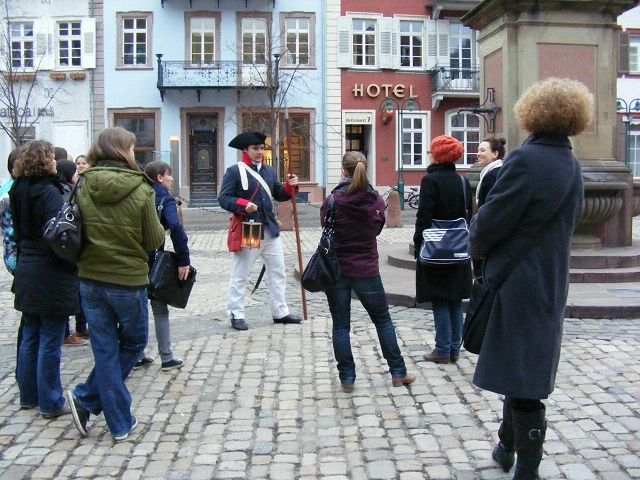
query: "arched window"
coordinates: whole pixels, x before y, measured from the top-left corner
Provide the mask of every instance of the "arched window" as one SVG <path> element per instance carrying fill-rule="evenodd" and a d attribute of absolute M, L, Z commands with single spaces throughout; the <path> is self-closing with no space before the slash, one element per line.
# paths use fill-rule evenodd
<path fill-rule="evenodd" d="M 462 113 L 458 114 L 456 110 L 447 114 L 447 122 L 446 124 L 447 134 L 459 140 L 464 145 L 465 153 L 463 159 L 457 163 L 462 166 L 471 166 L 475 162 L 480 139 L 480 116 L 469 113 Z"/>

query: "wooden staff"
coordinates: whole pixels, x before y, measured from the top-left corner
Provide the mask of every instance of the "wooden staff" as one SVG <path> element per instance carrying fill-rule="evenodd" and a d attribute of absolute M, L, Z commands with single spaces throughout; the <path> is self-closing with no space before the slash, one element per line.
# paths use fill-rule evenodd
<path fill-rule="evenodd" d="M 292 213 L 293 217 L 297 251 L 299 272 L 301 277 L 304 269 L 302 256 L 297 207 L 296 190 L 294 187 L 294 192 L 291 198 Z M 285 107 L 284 112 L 286 136 L 286 149 L 288 153 L 287 178 L 291 175 L 291 145 L 290 140 L 291 136 L 289 116 L 287 107 Z M 304 320 L 307 320 L 306 293 L 300 282 L 301 295 L 303 311 L 303 316 Z"/>

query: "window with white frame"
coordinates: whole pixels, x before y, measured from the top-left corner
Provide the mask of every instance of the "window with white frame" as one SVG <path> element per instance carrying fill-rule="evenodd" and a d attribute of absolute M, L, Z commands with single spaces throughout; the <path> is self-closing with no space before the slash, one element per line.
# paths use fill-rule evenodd
<path fill-rule="evenodd" d="M 60 67 L 80 67 L 82 64 L 82 21 L 66 21 L 58 22 L 57 36 L 58 38 L 58 62 Z"/>
<path fill-rule="evenodd" d="M 459 140 L 464 145 L 465 154 L 462 160 L 458 162 L 459 165 L 470 166 L 474 164 L 477 158 L 477 153 L 480 140 L 480 117 L 474 114 L 453 112 L 447 116 L 447 129 L 449 135 Z"/>
<path fill-rule="evenodd" d="M 399 22 L 400 40 L 400 67 L 406 67 L 421 68 L 423 65 L 423 49 L 424 27 L 424 23 L 420 21 L 414 21 L 402 20 Z"/>
<path fill-rule="evenodd" d="M 242 59 L 245 64 L 266 64 L 266 58 L 267 24 L 267 18 L 243 18 L 241 23 L 242 35 Z"/>
<path fill-rule="evenodd" d="M 190 18 L 189 29 L 190 27 L 190 57 L 192 63 L 210 63 L 214 61 L 215 57 L 215 18 L 211 16 L 195 16 Z"/>
<path fill-rule="evenodd" d="M 629 36 L 629 73 L 640 73 L 640 36 Z"/>
<path fill-rule="evenodd" d="M 640 126 L 639 126 L 629 131 L 629 149 L 628 153 L 629 157 L 629 166 L 632 170 L 633 178 L 640 178 Z"/>
<path fill-rule="evenodd" d="M 300 17 L 286 17 L 284 21 L 285 22 L 286 54 L 286 65 L 306 67 L 311 65 L 311 46 L 312 24 L 312 18 L 308 16 Z"/>
<path fill-rule="evenodd" d="M 123 68 L 151 68 L 152 54 L 151 54 L 152 24 L 152 13 L 137 13 L 118 13 L 119 44 L 118 67 Z"/>
<path fill-rule="evenodd" d="M 428 164 L 427 153 L 429 142 L 428 130 L 429 126 L 428 113 L 403 113 L 402 117 L 401 148 L 402 164 L 404 168 L 425 168 Z"/>
<path fill-rule="evenodd" d="M 376 66 L 376 37 L 377 27 L 375 19 L 352 19 L 352 40 L 353 66 Z"/>
<path fill-rule="evenodd" d="M 11 53 L 11 66 L 14 68 L 34 68 L 34 22 L 11 22 L 9 26 Z"/>
<path fill-rule="evenodd" d="M 451 79 L 469 79 L 472 75 L 472 69 L 474 65 L 473 41 L 473 32 L 471 28 L 467 27 L 460 23 L 455 23 L 451 22 L 449 26 L 449 47 Z"/>

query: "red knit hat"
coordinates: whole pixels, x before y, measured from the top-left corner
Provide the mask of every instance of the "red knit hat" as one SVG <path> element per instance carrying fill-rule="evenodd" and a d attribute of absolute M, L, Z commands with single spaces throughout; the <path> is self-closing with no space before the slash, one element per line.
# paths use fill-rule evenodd
<path fill-rule="evenodd" d="M 433 139 L 430 146 L 430 153 L 435 163 L 453 163 L 459 160 L 464 153 L 464 146 L 456 139 L 451 136 L 443 135 Z"/>

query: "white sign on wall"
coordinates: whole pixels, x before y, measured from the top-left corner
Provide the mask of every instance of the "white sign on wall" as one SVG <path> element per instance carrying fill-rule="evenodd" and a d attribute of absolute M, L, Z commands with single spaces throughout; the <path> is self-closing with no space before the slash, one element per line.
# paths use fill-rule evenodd
<path fill-rule="evenodd" d="M 372 125 L 374 120 L 372 112 L 352 111 L 344 111 L 343 113 L 345 125 Z"/>

